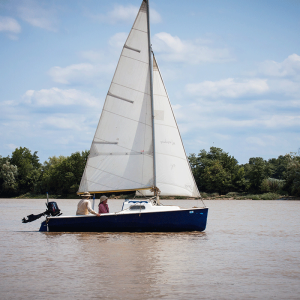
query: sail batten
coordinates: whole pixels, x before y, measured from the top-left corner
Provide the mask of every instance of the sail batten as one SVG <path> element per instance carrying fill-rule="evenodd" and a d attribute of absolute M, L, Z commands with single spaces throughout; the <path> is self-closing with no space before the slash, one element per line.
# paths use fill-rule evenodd
<path fill-rule="evenodd" d="M 120 149 L 125 150 L 129 152 L 131 151 L 139 153 L 139 152 L 151 154 L 153 153 L 150 151 L 140 150 L 142 151 L 135 150 L 131 148 L 127 148 L 123 146 L 120 146 L 118 143 L 118 149 L 122 148 Z M 113 143 L 105 143 L 93 142 L 93 144 L 98 144 L 98 143 L 102 145 L 109 144 L 113 144 Z M 118 152 L 114 152 L 112 153 L 116 153 Z M 114 143 L 114 145 L 115 144 L 117 143 Z M 108 152 L 111 153 L 113 152 Z"/>
<path fill-rule="evenodd" d="M 105 142 L 107 141 L 99 142 L 96 141 L 93 143 L 98 144 L 110 144 L 110 145 L 114 144 L 118 144 L 118 142 Z"/>
<path fill-rule="evenodd" d="M 121 100 L 126 101 L 130 103 L 134 103 L 134 101 L 127 99 L 124 98 L 113 94 L 109 92 L 108 93 L 107 95 L 113 97 L 114 97 Z"/>
<path fill-rule="evenodd" d="M 135 51 L 140 53 L 141 51 L 141 50 L 130 47 L 125 44 L 124 47 L 125 48 Z"/>

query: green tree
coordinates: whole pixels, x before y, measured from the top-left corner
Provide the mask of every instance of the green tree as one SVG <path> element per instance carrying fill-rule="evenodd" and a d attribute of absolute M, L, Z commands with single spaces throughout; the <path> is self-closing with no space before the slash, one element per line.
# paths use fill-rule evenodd
<path fill-rule="evenodd" d="M 46 192 L 57 194 L 67 194 L 77 192 L 79 185 L 85 166 L 88 157 L 89 151 L 84 151 L 82 152 L 77 152 L 72 154 L 68 157 L 59 156 L 61 157 L 50 157 L 48 162 L 45 162 L 42 168 L 41 191 Z"/>
<path fill-rule="evenodd" d="M 0 189 L 0 193 L 6 196 L 10 196 L 15 194 L 17 192 L 18 186 L 17 182 L 16 177 L 18 173 L 17 168 L 17 166 L 11 165 L 9 161 L 9 158 L 2 158 L 0 155 L 0 182 L 1 186 Z"/>
<path fill-rule="evenodd" d="M 230 191 L 244 191 L 246 184 L 244 177 L 244 168 L 238 165 L 238 163 L 236 159 L 225 152 L 220 148 L 215 147 L 211 147 L 209 152 L 205 151 L 204 149 L 199 152 L 198 156 L 192 153 L 189 157 L 191 168 L 197 185 L 200 190 L 206 192 L 218 192 L 222 194 L 226 193 Z"/>
<path fill-rule="evenodd" d="M 245 177 L 245 171 L 243 166 L 237 165 L 236 165 L 233 173 L 232 180 L 232 191 L 241 192 L 243 192 L 248 189 L 247 183 Z"/>
<path fill-rule="evenodd" d="M 219 194 L 225 193 L 230 190 L 231 184 L 231 182 L 230 173 L 226 171 L 219 160 L 215 160 L 209 165 L 211 166 L 206 166 L 203 172 L 202 176 L 202 180 L 207 192 L 216 192 L 221 193 Z"/>
<path fill-rule="evenodd" d="M 2 165 L 0 171 L 0 177 L 1 177 L 3 181 L 2 185 L 2 189 L 5 194 L 15 194 L 18 189 L 18 184 L 16 178 L 16 177 L 18 174 L 18 167 L 13 165 L 12 166 L 8 160 L 7 162 Z"/>
<path fill-rule="evenodd" d="M 279 158 L 273 158 L 268 160 L 268 164 L 269 164 L 272 171 L 272 175 L 271 173 L 272 178 L 283 180 L 284 178 L 284 174 L 290 161 L 290 155 L 288 154 L 286 155 L 281 155 L 277 157 Z"/>
<path fill-rule="evenodd" d="M 285 177 L 286 183 L 284 188 L 289 192 L 289 194 L 296 196 L 300 196 L 300 156 L 297 156 L 293 154 L 289 154 L 289 161 L 286 172 L 284 173 Z"/>
<path fill-rule="evenodd" d="M 36 185 L 40 177 L 41 173 L 41 164 L 39 163 L 39 159 L 37 155 L 37 150 L 32 154 L 28 148 L 24 147 L 19 147 L 21 148 L 16 148 L 11 157 L 10 162 L 13 165 L 17 166 L 18 170 L 17 182 L 20 193 L 33 192 Z"/>
<path fill-rule="evenodd" d="M 264 179 L 269 178 L 272 173 L 272 169 L 271 167 L 263 158 L 259 157 L 254 157 L 249 159 L 249 163 L 244 166 L 246 171 L 245 177 L 249 182 L 250 186 L 250 190 L 253 192 L 259 193 L 261 191 L 260 188 Z"/>

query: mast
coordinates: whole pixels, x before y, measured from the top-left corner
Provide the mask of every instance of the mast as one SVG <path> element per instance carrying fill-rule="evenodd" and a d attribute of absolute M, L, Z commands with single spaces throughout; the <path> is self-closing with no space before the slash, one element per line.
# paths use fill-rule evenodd
<path fill-rule="evenodd" d="M 152 128 L 152 132 L 153 152 L 153 177 L 154 195 L 156 196 L 157 200 L 159 200 L 157 191 L 156 182 L 156 165 L 155 144 L 155 132 L 154 113 L 154 109 L 153 88 L 153 77 L 152 52 L 152 48 L 150 36 L 150 17 L 149 0 L 145 0 L 147 3 L 147 25 L 149 52 L 149 58 L 150 78 L 150 94 L 151 100 Z"/>

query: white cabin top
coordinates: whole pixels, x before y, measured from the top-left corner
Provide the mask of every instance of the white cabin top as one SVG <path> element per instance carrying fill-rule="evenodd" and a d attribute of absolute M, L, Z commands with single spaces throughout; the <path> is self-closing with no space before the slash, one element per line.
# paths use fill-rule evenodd
<path fill-rule="evenodd" d="M 145 200 L 130 200 L 126 199 L 123 203 L 122 210 L 117 214 L 130 213 L 137 213 L 156 212 L 171 211 L 176 210 L 180 210 L 180 206 L 172 206 L 154 205 L 151 201 Z"/>

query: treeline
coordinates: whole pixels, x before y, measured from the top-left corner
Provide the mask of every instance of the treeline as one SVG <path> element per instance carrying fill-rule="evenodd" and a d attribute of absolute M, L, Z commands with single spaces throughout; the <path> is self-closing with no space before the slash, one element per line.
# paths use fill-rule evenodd
<path fill-rule="evenodd" d="M 192 154 L 188 157 L 198 187 L 201 192 L 212 193 L 216 192 L 222 195 L 232 192 L 236 192 L 241 193 L 246 192 L 254 194 L 265 193 L 271 192 L 285 195 L 300 196 L 300 157 L 294 153 L 278 156 L 280 157 L 266 160 L 260 157 L 256 157 L 250 158 L 248 163 L 239 165 L 237 160 L 232 156 L 225 152 L 221 148 L 211 147 L 209 152 L 201 150 L 198 155 Z"/>
<path fill-rule="evenodd" d="M 42 164 L 39 161 L 36 150 L 33 154 L 27 147 L 20 147 L 15 150 L 10 157 L 0 157 L 0 197 L 12 197 L 27 194 L 25 193 L 38 194 L 44 194 L 47 192 L 53 195 L 63 195 L 74 194 L 77 192 L 89 152 L 89 151 L 78 152 L 74 153 L 67 157 L 61 156 L 58 157 L 54 156 L 50 158 Z"/>
<path fill-rule="evenodd" d="M 260 157 L 256 157 L 250 158 L 248 163 L 243 165 L 239 165 L 237 160 L 219 148 L 211 147 L 209 152 L 201 150 L 198 155 L 192 154 L 188 157 L 198 187 L 201 192 L 212 193 L 217 193 L 224 195 L 230 192 L 259 194 L 271 192 L 285 195 L 300 196 L 300 157 L 293 153 L 266 160 Z M 67 157 L 61 156 L 58 157 L 54 156 L 50 158 L 42 164 L 39 162 L 39 158 L 36 151 L 32 153 L 27 147 L 21 147 L 14 150 L 11 157 L 4 157 L 0 156 L 0 197 L 12 197 L 22 195 L 29 193 L 38 195 L 48 193 L 54 195 L 65 195 L 74 194 L 77 192 L 88 156 L 89 151 L 78 152 L 74 153 Z"/>

